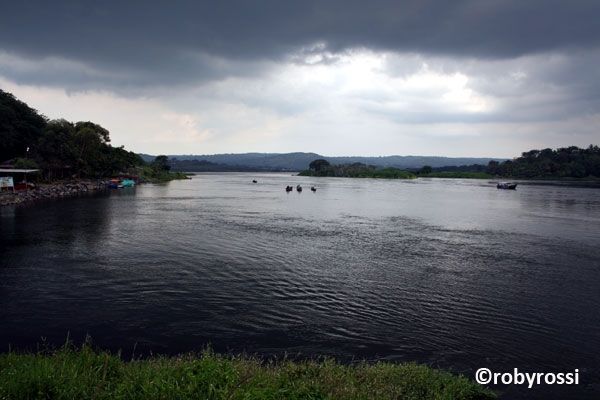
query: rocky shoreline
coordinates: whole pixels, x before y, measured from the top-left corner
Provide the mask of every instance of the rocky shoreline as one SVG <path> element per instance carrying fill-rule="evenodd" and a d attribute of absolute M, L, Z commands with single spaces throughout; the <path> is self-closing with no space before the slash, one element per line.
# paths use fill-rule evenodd
<path fill-rule="evenodd" d="M 32 188 L 26 191 L 10 192 L 0 192 L 0 206 L 5 206 L 32 203 L 39 200 L 63 198 L 77 196 L 83 194 L 94 192 L 106 189 L 107 180 L 78 180 L 74 181 L 57 182 L 49 184 L 39 184 Z"/>

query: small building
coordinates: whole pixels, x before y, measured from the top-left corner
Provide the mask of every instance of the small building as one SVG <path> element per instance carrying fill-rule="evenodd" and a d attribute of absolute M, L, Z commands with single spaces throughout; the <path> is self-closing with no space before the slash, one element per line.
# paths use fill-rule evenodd
<path fill-rule="evenodd" d="M 27 174 L 39 172 L 39 169 L 27 169 L 5 168 L 0 168 L 0 191 L 11 191 L 28 190 L 32 185 L 27 182 Z"/>

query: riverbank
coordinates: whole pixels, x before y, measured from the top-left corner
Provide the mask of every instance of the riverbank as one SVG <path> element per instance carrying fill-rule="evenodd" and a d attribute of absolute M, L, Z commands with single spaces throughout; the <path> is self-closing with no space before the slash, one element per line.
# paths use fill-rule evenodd
<path fill-rule="evenodd" d="M 116 355 L 94 351 L 85 345 L 80 351 L 67 348 L 51 353 L 24 354 L 10 353 L 0 355 L 0 398 L 15 399 L 47 398 L 60 399 L 107 399 L 116 398 L 139 399 L 384 399 L 495 399 L 494 393 L 466 378 L 417 364 L 396 364 L 383 362 L 372 364 L 343 365 L 333 361 L 273 362 L 244 357 L 225 357 L 206 352 L 201 355 L 187 355 L 176 357 L 159 357 L 125 362 Z"/>
<path fill-rule="evenodd" d="M 104 190 L 107 190 L 107 186 L 111 178 L 104 178 L 95 180 L 87 179 L 81 179 L 37 184 L 28 190 L 16 191 L 17 192 L 5 191 L 0 192 L 0 206 L 16 205 L 36 202 L 42 200 L 54 199 L 72 197 Z M 178 172 L 165 172 L 160 174 L 156 173 L 152 175 L 148 173 L 144 174 L 140 177 L 142 183 L 165 183 L 174 180 L 190 179 L 189 174 Z"/>
<path fill-rule="evenodd" d="M 45 184 L 38 184 L 28 190 L 14 192 L 4 191 L 0 193 L 0 206 L 17 205 L 19 204 L 30 203 L 41 200 L 71 197 L 106 189 L 107 180 L 75 180 L 71 181 L 64 181 Z"/>

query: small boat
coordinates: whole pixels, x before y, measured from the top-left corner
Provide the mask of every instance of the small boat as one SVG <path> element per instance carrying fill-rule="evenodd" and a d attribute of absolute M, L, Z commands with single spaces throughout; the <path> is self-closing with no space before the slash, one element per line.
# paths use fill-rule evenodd
<path fill-rule="evenodd" d="M 316 192 L 317 190 L 313 185 L 310 190 L 313 192 Z"/>
<path fill-rule="evenodd" d="M 115 179 L 111 179 L 107 185 L 108 189 L 121 189 L 127 187 L 131 187 L 135 186 L 135 181 L 131 179 L 121 179 L 123 180 Z"/>
<path fill-rule="evenodd" d="M 286 186 L 286 192 L 290 192 L 294 189 L 293 188 L 292 186 Z"/>
<path fill-rule="evenodd" d="M 131 187 L 135 186 L 135 181 L 131 179 L 123 179 L 121 182 L 122 187 Z"/>
<path fill-rule="evenodd" d="M 257 180 L 252 180 L 253 183 L 257 183 Z"/>
<path fill-rule="evenodd" d="M 302 188 L 301 185 L 297 185 L 296 188 L 296 189 L 298 192 L 302 192 Z"/>
<path fill-rule="evenodd" d="M 515 183 L 503 182 L 499 182 L 497 185 L 497 189 L 514 190 L 516 190 L 517 184 Z"/>

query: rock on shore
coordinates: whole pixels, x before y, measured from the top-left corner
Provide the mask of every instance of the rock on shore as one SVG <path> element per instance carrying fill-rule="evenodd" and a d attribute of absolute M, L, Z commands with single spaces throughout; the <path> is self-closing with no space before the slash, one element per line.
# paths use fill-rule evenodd
<path fill-rule="evenodd" d="M 107 182 L 103 180 L 80 180 L 76 181 L 60 182 L 49 184 L 39 184 L 34 188 L 24 191 L 19 191 L 14 193 L 10 192 L 0 192 L 0 206 L 22 204 L 44 199 L 51 199 L 75 196 L 82 194 L 105 189 Z"/>

